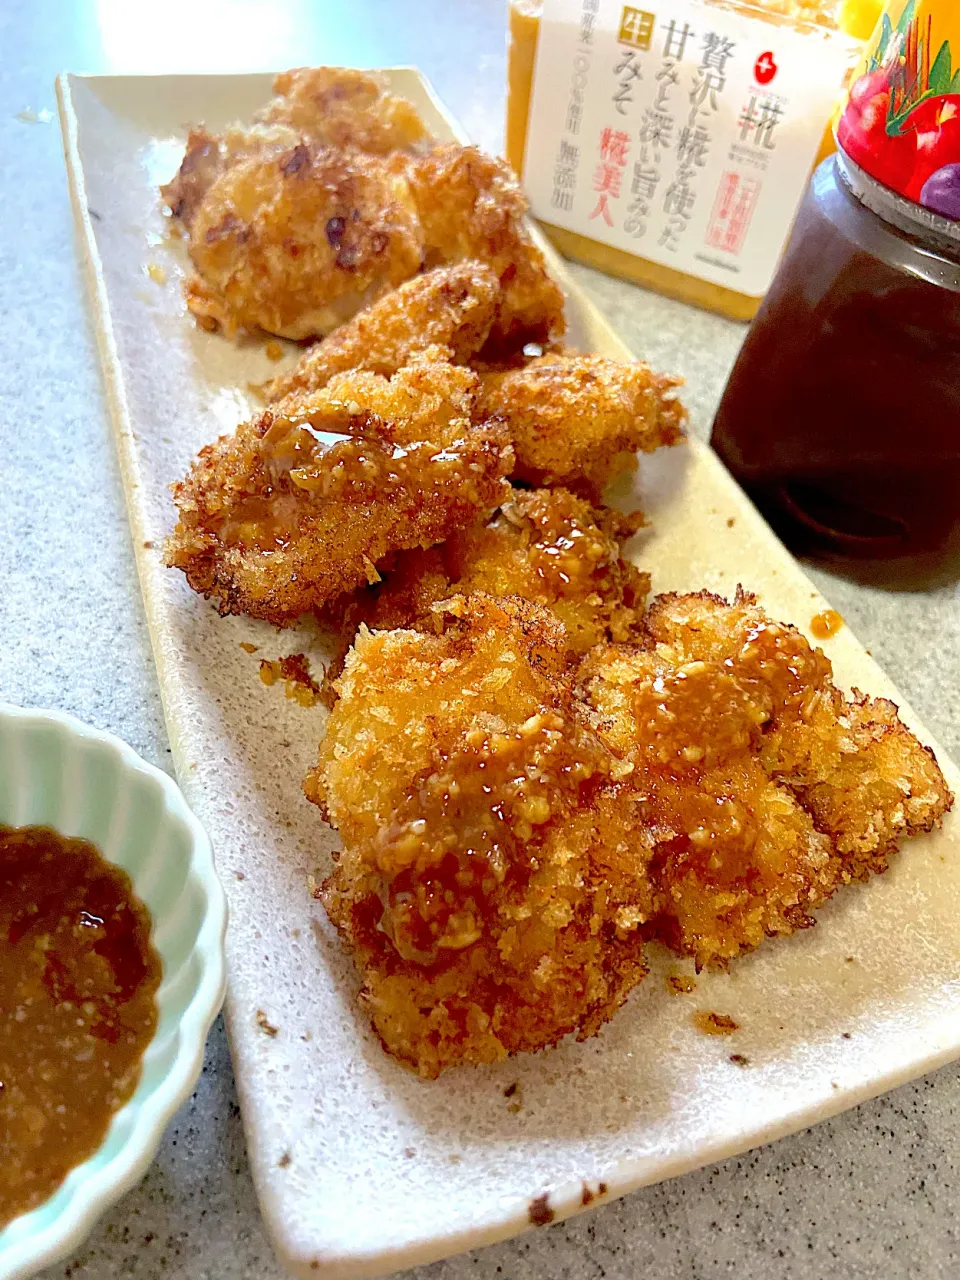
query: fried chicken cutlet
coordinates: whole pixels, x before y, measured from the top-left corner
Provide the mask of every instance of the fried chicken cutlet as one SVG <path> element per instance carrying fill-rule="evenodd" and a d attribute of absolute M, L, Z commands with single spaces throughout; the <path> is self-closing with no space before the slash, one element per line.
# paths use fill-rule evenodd
<path fill-rule="evenodd" d="M 513 453 L 503 426 L 470 421 L 477 380 L 472 372 L 435 359 L 429 351 L 388 379 L 367 372 L 338 375 L 321 391 L 283 401 L 201 451 L 186 479 L 172 487 L 180 518 L 167 546 L 167 563 L 183 570 L 192 589 L 215 599 L 222 613 L 245 613 L 283 626 L 340 594 L 378 579 L 378 568 L 397 550 L 429 546 L 498 506 L 511 491 L 504 478 L 512 467 Z"/>
<path fill-rule="evenodd" d="M 384 156 L 398 150 L 414 152 L 426 149 L 431 144 L 426 127 L 411 102 L 390 93 L 382 75 L 344 68 L 321 67 L 293 69 L 274 78 L 274 97 L 255 116 L 253 126 L 236 125 L 217 136 L 201 126 L 190 130 L 183 160 L 173 180 L 161 188 L 161 194 L 173 214 L 188 229 L 212 184 L 232 166 L 247 158 L 281 153 L 304 141 L 320 147 Z"/>
<path fill-rule="evenodd" d="M 355 593 L 346 610 L 341 629 L 348 641 L 362 621 L 373 631 L 410 627 L 434 631 L 444 617 L 432 607 L 452 596 L 481 592 L 494 597 L 518 596 L 548 608 L 563 623 L 568 649 L 579 655 L 604 641 L 626 641 L 639 635 L 650 578 L 621 557 L 622 543 L 644 524 L 640 513 L 625 517 L 608 508 L 598 509 L 565 489 L 515 491 L 491 519 L 454 532 L 438 547 L 399 554 L 381 584 Z"/>
<path fill-rule="evenodd" d="M 200 126 L 190 130 L 182 164 L 173 180 L 160 190 L 173 215 L 189 228 L 198 207 L 214 181 L 235 163 L 258 154 L 283 151 L 304 140 L 317 146 L 384 156 L 398 150 L 414 152 L 426 149 L 431 141 L 421 118 L 411 103 L 389 92 L 384 76 L 341 67 L 296 68 L 276 76 L 273 86 L 275 96 L 255 116 L 252 126 L 235 125 L 219 136 Z"/>
<path fill-rule="evenodd" d="M 228 164 L 207 189 L 193 211 L 189 226 L 189 252 L 196 273 L 187 283 L 187 306 L 205 327 L 221 327 L 228 333 L 262 330 L 296 340 L 327 332 L 383 293 L 411 276 L 420 268 L 423 252 L 422 233 L 407 183 L 374 157 L 299 142 L 280 151 L 268 148 Z"/>
<path fill-rule="evenodd" d="M 604 487 L 618 472 L 636 467 L 636 451 L 648 452 L 680 441 L 687 414 L 674 392 L 681 379 L 654 373 L 643 361 L 621 362 L 594 355 L 562 355 L 549 353 L 518 368 L 483 373 L 480 412 L 506 423 L 517 453 L 516 477 L 537 485 L 574 487 L 597 501 Z"/>
<path fill-rule="evenodd" d="M 160 187 L 160 193 L 173 218 L 187 230 L 191 228 L 198 211 L 212 186 L 228 169 L 244 160 L 278 156 L 295 146 L 300 138 L 284 126 L 256 126 L 248 129 L 237 127 L 228 130 L 222 135 L 216 135 L 201 126 L 189 130 L 183 161 L 173 179 Z"/>
<path fill-rule="evenodd" d="M 503 296 L 493 271 L 480 263 L 465 262 L 453 267 L 437 268 L 402 285 L 308 350 L 293 370 L 267 385 L 271 400 L 298 390 L 322 387 L 333 373 L 352 367 L 390 374 L 414 353 L 433 343 L 443 344 L 454 363 L 470 362 L 480 372 L 481 390 L 477 410 L 480 417 L 496 417 L 507 425 L 517 454 L 516 478 L 536 484 L 569 485 L 597 500 L 604 486 L 620 471 L 636 466 L 636 453 L 674 444 L 682 437 L 686 413 L 676 396 L 677 378 L 656 374 L 642 361 L 624 362 L 557 349 L 535 358 L 517 357 L 500 368 L 479 357 Z"/>
<path fill-rule="evenodd" d="M 418 214 L 424 242 L 424 266 L 429 267 L 476 259 L 489 265 L 498 276 L 503 295 L 489 338 L 491 349 L 513 352 L 527 343 L 544 343 L 560 338 L 565 330 L 563 293 L 549 275 L 543 254 L 533 242 L 523 221 L 528 204 L 507 162 L 471 148 L 448 143 L 419 158 L 394 157 L 390 164 L 406 176 Z"/>
<path fill-rule="evenodd" d="M 449 267 L 440 267 L 409 280 L 342 325 L 306 351 L 293 370 L 272 380 L 266 389 L 270 401 L 291 393 L 322 389 L 334 374 L 359 369 L 390 376 L 413 356 L 431 346 L 442 346 L 452 363 L 466 364 L 485 343 L 496 315 L 501 293 L 496 274 L 481 262 L 466 261 Z"/>
<path fill-rule="evenodd" d="M 256 119 L 268 124 L 281 124 L 294 130 L 299 137 L 319 145 L 352 149 L 384 156 L 398 150 L 421 151 L 430 146 L 431 139 L 425 124 L 411 102 L 390 92 L 385 77 L 376 73 L 336 67 L 294 68 L 277 76 L 273 82 L 274 98 L 256 114 Z"/>
<path fill-rule="evenodd" d="M 200 125 L 189 132 L 184 158 L 174 179 L 160 190 L 173 215 L 189 229 L 199 206 L 216 179 L 241 160 L 283 152 L 303 141 L 322 147 L 384 156 L 396 150 L 420 151 L 430 143 L 426 128 L 412 104 L 388 91 L 383 76 L 344 68 L 298 68 L 278 75 L 274 81 L 275 97 L 255 115 L 253 126 L 236 125 L 218 136 Z"/>
<path fill-rule="evenodd" d="M 442 634 L 361 631 L 346 665 L 317 766 L 304 783 L 307 795 L 321 805 L 343 840 L 343 849 L 321 893 L 325 909 L 356 957 L 363 983 L 360 998 L 387 1053 L 428 1079 L 454 1064 L 495 1062 L 514 1052 L 540 1049 L 575 1031 L 581 1039 L 596 1033 L 645 973 L 640 927 L 650 911 L 650 894 L 611 801 L 613 757 L 579 718 L 573 705 L 569 658 L 562 629 L 549 612 L 525 601 L 474 596 L 452 600 Z"/>
<path fill-rule="evenodd" d="M 192 130 L 178 175 L 160 190 L 172 213 L 189 232 L 189 252 L 195 271 L 186 286 L 187 305 L 201 325 L 229 333 L 261 330 L 296 340 L 325 335 L 386 292 L 424 269 L 480 260 L 492 270 L 502 291 L 487 337 L 493 351 L 513 353 L 529 342 L 549 342 L 564 331 L 563 296 L 523 223 L 527 203 L 507 165 L 472 148 L 449 145 L 418 156 L 396 151 L 382 157 L 351 146 L 331 146 L 301 137 L 289 122 L 303 113 L 270 108 L 263 113 L 269 120 L 246 130 L 238 128 L 220 138 L 202 129 Z M 346 95 L 326 137 L 350 131 L 353 96 Z M 353 125 L 363 132 L 362 112 Z"/>
<path fill-rule="evenodd" d="M 846 697 L 833 685 L 830 661 L 792 627 L 768 619 L 751 596 L 740 592 L 732 604 L 705 593 L 658 597 L 648 610 L 644 644 L 611 647 L 589 654 L 579 673 L 597 732 L 631 771 L 629 780 L 658 906 L 651 933 L 681 954 L 692 955 L 699 966 L 724 963 L 759 944 L 766 936 L 787 934 L 813 923 L 810 913 L 842 884 L 883 869 L 903 837 L 935 827 L 953 801 L 935 759 L 899 721 L 891 702 Z"/>

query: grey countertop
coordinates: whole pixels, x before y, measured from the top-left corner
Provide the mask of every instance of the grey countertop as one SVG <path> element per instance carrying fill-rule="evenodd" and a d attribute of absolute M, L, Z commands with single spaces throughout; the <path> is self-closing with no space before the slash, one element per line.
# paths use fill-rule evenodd
<path fill-rule="evenodd" d="M 498 149 L 503 106 L 504 0 L 355 0 L 350 4 L 312 0 L 168 0 L 162 8 L 125 0 L 46 0 L 17 5 L 0 4 L 0 163 L 0 310 L 7 343 L 0 371 L 1 490 L 0 513 L 0 698 L 26 705 L 59 707 L 125 738 L 148 759 L 164 766 L 170 757 L 131 549 L 119 476 L 77 259 L 54 105 L 53 80 L 58 71 L 141 72 L 269 69 L 303 62 L 418 63 L 478 143 Z M 706 1280 L 736 1272 L 740 1280 L 956 1275 L 960 1257 L 960 1069 L 954 1065 L 797 1136 L 626 1198 L 569 1222 L 414 1272 L 418 1280 L 578 1280 L 645 1275 Z M 278 1277 L 251 1185 L 222 1022 L 210 1038 L 203 1076 L 191 1101 L 178 1114 L 146 1179 L 107 1215 L 77 1257 L 47 1273 L 89 1280 L 117 1277 L 238 1280 Z M 960 755 L 960 608 L 955 587 L 908 595 L 866 589 L 815 570 L 816 581 L 949 750 Z M 696 427 L 704 432 L 744 329 L 576 267 L 577 277 L 640 355 L 685 374 Z"/>

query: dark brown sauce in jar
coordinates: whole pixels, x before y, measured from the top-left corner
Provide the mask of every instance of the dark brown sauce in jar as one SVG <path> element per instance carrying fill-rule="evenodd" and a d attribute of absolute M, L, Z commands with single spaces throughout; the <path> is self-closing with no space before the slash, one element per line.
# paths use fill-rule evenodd
<path fill-rule="evenodd" d="M 824 162 L 814 174 L 777 276 L 747 336 L 716 417 L 711 443 L 788 545 L 797 552 L 844 564 L 851 575 L 918 585 L 956 562 L 960 549 L 960 229 L 893 195 L 838 154 Z"/>
<path fill-rule="evenodd" d="M 114 1113 L 130 1098 L 139 1080 L 142 1056 L 158 1020 L 155 993 L 161 977 L 161 960 L 149 942 L 150 918 L 124 871 L 106 862 L 94 845 L 42 827 L 0 828 L 0 1227 L 48 1199 L 69 1171 L 99 1148 Z"/>

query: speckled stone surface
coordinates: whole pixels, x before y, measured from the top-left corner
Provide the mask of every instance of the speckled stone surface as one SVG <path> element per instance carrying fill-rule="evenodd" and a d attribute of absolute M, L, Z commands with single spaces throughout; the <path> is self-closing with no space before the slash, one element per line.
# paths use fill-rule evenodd
<path fill-rule="evenodd" d="M 17 113 L 53 109 L 52 79 L 59 70 L 122 71 L 250 69 L 299 61 L 419 62 L 478 142 L 495 147 L 500 132 L 503 12 L 500 0 L 462 4 L 407 3 L 400 22 L 391 3 L 270 5 L 240 2 L 228 7 L 195 2 L 167 7 L 157 21 L 122 3 L 5 5 L 0 13 L 0 154 L 5 182 L 0 208 L 0 306 L 8 348 L 0 369 L 0 411 L 5 481 L 0 502 L 0 696 L 19 703 L 61 707 L 123 736 L 149 759 L 164 764 L 167 744 L 129 544 L 123 502 L 76 257 L 56 124 L 22 122 Z M 729 1162 L 644 1191 L 577 1220 L 412 1273 L 422 1280 L 507 1276 L 515 1280 L 638 1276 L 707 1278 L 944 1276 L 957 1274 L 960 1126 L 960 1073 L 955 1066 L 803 1134 Z M 227 1051 L 218 1027 L 195 1098 L 179 1114 L 147 1179 L 111 1213 L 76 1260 L 51 1272 L 91 1280 L 127 1276 L 260 1280 L 279 1275 L 264 1236 L 246 1167 Z M 867 590 L 815 570 L 817 582 L 954 756 L 960 754 L 960 612 L 954 587 L 913 595 Z M 704 429 L 743 330 L 577 268 L 578 277 L 636 350 L 687 375 L 698 427 Z M 190 39 L 180 32 L 189 12 Z"/>

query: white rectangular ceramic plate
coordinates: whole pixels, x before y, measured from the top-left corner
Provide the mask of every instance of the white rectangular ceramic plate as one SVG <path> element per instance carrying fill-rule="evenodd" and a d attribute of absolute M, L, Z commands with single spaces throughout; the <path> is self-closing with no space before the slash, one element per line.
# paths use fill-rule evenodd
<path fill-rule="evenodd" d="M 657 954 L 652 973 L 598 1038 L 484 1069 L 455 1071 L 424 1084 L 386 1058 L 356 1006 L 357 975 L 308 889 L 308 875 L 325 869 L 336 840 L 300 793 L 300 778 L 313 762 L 325 712 L 301 708 L 258 680 L 258 659 L 298 650 L 322 656 L 320 638 L 239 619 L 223 619 L 161 563 L 161 545 L 174 520 L 167 484 L 183 474 L 198 448 L 247 414 L 246 386 L 276 371 L 258 343 L 241 347 L 197 330 L 182 306 L 183 245 L 167 239 L 156 187 L 174 172 L 189 121 L 219 127 L 247 115 L 269 95 L 269 76 L 62 79 L 59 88 L 67 158 L 116 430 L 139 569 L 176 765 L 185 791 L 211 836 L 230 900 L 228 1022 L 252 1165 L 266 1221 L 282 1260 L 297 1273 L 370 1277 L 505 1237 L 529 1225 L 529 1205 L 544 1194 L 557 1218 L 575 1211 L 604 1184 L 601 1200 L 719 1159 L 813 1123 L 960 1055 L 960 818 L 952 814 L 939 834 L 910 842 L 887 876 L 841 893 L 821 912 L 818 928 L 762 948 L 725 975 L 700 975 L 693 994 L 671 998 L 663 977 L 681 966 Z M 642 463 L 636 488 L 653 526 L 635 550 L 658 591 L 704 587 L 731 594 L 739 581 L 757 590 L 772 615 L 805 626 L 825 604 L 706 447 L 690 444 Z M 572 342 L 617 357 L 629 354 L 547 249 L 552 269 L 568 291 Z M 898 699 L 895 689 L 846 630 L 825 644 L 842 683 Z M 394 88 L 414 100 L 440 138 L 459 135 L 415 70 L 389 70 Z M 696 1009 L 731 1014 L 741 1029 L 731 1038 L 704 1037 L 691 1023 Z M 957 771 L 940 753 L 950 784 L 957 789 Z M 930 735 L 902 708 L 923 740 Z"/>

